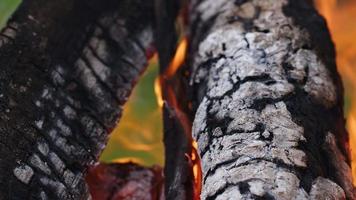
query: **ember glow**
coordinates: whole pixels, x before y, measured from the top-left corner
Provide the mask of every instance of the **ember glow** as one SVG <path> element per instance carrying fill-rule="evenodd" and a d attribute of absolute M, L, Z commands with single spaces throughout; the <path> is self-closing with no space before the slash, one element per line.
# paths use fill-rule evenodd
<path fill-rule="evenodd" d="M 356 95 L 354 91 L 356 91 L 356 25 L 355 21 L 356 17 L 356 0 L 317 0 L 316 4 L 321 14 L 326 18 L 333 40 L 336 45 L 338 70 L 342 77 L 344 82 L 346 96 L 347 102 L 346 100 L 347 127 L 349 134 L 351 153 L 353 181 L 356 186 Z"/>

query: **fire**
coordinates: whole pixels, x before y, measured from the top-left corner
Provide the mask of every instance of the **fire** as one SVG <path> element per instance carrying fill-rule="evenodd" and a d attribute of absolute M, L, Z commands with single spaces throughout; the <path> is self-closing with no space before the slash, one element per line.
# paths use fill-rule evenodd
<path fill-rule="evenodd" d="M 335 8 L 337 4 L 338 0 L 317 0 L 316 3 L 317 6 L 319 10 L 328 21 L 329 23 L 334 13 L 333 11 Z"/>
<path fill-rule="evenodd" d="M 356 32 L 356 23 L 352 20 L 356 18 L 356 1 L 352 0 L 317 0 L 316 4 L 320 12 L 326 19 L 334 41 L 336 45 L 337 57 L 338 70 L 344 81 L 346 96 L 351 99 L 351 108 L 347 115 L 347 127 L 349 132 L 352 166 L 352 170 L 354 185 L 356 185 L 356 101 L 356 94 L 353 94 L 356 88 L 356 42 L 355 38 Z"/>
<path fill-rule="evenodd" d="M 155 81 L 154 88 L 156 94 L 158 106 L 162 107 L 164 102 L 162 94 L 162 88 L 163 82 L 162 78 L 167 79 L 169 79 L 173 77 L 176 73 L 176 72 L 179 68 L 184 62 L 186 55 L 187 48 L 188 44 L 188 40 L 185 36 L 179 44 L 177 48 L 176 53 L 169 66 L 163 74 L 163 78 L 162 76 L 157 77 Z"/>
<path fill-rule="evenodd" d="M 196 200 L 200 199 L 201 185 L 201 169 L 200 158 L 198 152 L 198 146 L 197 142 L 192 139 L 191 132 L 191 122 L 184 111 L 182 111 L 179 104 L 177 100 L 177 96 L 175 90 L 176 81 L 174 78 L 176 74 L 178 69 L 183 65 L 186 58 L 186 54 L 188 45 L 188 41 L 187 37 L 184 37 L 179 44 L 176 51 L 175 55 L 172 60 L 170 64 L 163 74 L 156 78 L 154 86 L 158 104 L 161 108 L 165 102 L 174 108 L 176 115 L 184 129 L 186 135 L 188 135 L 192 142 L 191 144 L 192 149 L 190 155 L 186 155 L 190 161 L 192 166 L 192 170 L 194 178 L 194 199 Z"/>
<path fill-rule="evenodd" d="M 160 108 L 162 108 L 164 103 L 162 95 L 162 90 L 160 77 L 157 77 L 155 80 L 154 86 L 154 90 L 156 95 L 157 103 L 158 104 Z"/>
<path fill-rule="evenodd" d="M 348 125 L 347 127 L 349 131 L 350 135 L 350 140 L 352 155 L 351 153 L 352 161 L 352 168 L 353 176 L 354 186 L 355 184 L 355 177 L 356 167 L 355 156 L 355 152 L 353 151 L 355 147 L 356 135 L 356 118 L 355 111 L 352 111 L 348 117 Z"/>
<path fill-rule="evenodd" d="M 192 142 L 192 149 L 191 158 L 193 165 L 193 172 L 195 184 L 195 188 L 196 190 L 195 194 L 198 195 L 194 198 L 196 199 L 199 199 L 199 197 L 201 190 L 202 177 L 201 170 L 201 163 L 200 158 L 198 152 L 198 145 L 196 141 L 194 139 Z"/>
<path fill-rule="evenodd" d="M 188 40 L 185 36 L 179 44 L 175 55 L 170 65 L 165 73 L 165 74 L 167 77 L 171 77 L 176 74 L 176 72 L 179 68 L 184 62 L 186 57 L 186 53 L 188 44 Z"/>
<path fill-rule="evenodd" d="M 117 163 L 121 164 L 128 163 L 134 163 L 144 166 L 144 162 L 145 163 L 142 159 L 138 158 L 130 157 L 126 157 L 128 158 L 118 158 L 113 160 L 112 163 Z"/>

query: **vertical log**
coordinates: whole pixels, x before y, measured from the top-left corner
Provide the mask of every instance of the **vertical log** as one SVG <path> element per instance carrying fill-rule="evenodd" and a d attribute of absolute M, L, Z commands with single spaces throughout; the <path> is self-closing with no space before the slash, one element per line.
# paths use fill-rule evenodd
<path fill-rule="evenodd" d="M 194 185 L 194 177 L 192 169 L 192 163 L 190 159 L 192 150 L 191 131 L 191 119 L 187 119 L 187 114 L 183 110 L 186 106 L 186 98 L 178 92 L 182 90 L 182 83 L 179 75 L 170 73 L 173 58 L 176 52 L 178 37 L 177 39 L 176 20 L 177 16 L 180 10 L 183 6 L 183 1 L 177 0 L 155 0 L 155 44 L 159 56 L 160 74 L 158 79 L 162 92 L 162 100 L 165 102 L 162 108 L 163 114 L 165 158 L 164 175 L 165 173 L 165 198 L 172 200 L 186 200 L 193 199 L 195 194 Z"/>
<path fill-rule="evenodd" d="M 165 156 L 165 167 L 164 171 L 165 177 L 165 195 L 166 199 L 175 200 L 188 200 L 193 198 L 194 192 L 194 180 L 193 182 L 194 177 L 192 173 L 192 166 L 189 161 L 189 157 L 191 152 L 191 138 L 187 135 L 182 123 L 179 119 L 178 114 L 175 109 L 169 106 L 169 104 L 165 104 L 163 109 L 164 125 L 164 134 Z"/>

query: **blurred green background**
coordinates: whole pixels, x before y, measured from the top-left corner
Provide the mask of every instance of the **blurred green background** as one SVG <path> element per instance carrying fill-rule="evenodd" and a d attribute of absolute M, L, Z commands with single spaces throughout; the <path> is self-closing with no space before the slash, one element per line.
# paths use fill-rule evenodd
<path fill-rule="evenodd" d="M 18 4 L 19 4 L 21 0 L 0 0 L 0 26 L 2 27 L 6 22 L 8 18 L 11 14 L 16 8 Z"/>
<path fill-rule="evenodd" d="M 111 135 L 108 145 L 101 157 L 101 160 L 106 162 L 117 161 L 124 161 L 131 160 L 147 166 L 150 166 L 156 164 L 163 166 L 164 158 L 164 152 L 162 140 L 162 131 L 161 112 L 157 104 L 154 92 L 154 80 L 158 73 L 158 69 L 156 59 L 152 59 L 149 67 L 142 76 L 130 97 L 128 102 L 125 106 L 123 115 L 118 126 Z M 20 2 L 20 0 L 0 0 L 0 27 L 4 26 L 8 18 Z"/>

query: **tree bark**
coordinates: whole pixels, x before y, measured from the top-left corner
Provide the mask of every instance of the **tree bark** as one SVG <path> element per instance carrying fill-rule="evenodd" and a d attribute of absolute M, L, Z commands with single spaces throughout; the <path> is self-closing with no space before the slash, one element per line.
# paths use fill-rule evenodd
<path fill-rule="evenodd" d="M 108 135 L 115 126 L 122 111 L 121 105 L 126 101 L 135 82 L 147 64 L 147 57 L 151 54 L 150 49 L 153 38 L 152 23 L 152 1 L 126 0 L 101 0 L 57 0 L 53 1 L 41 0 L 25 0 L 2 31 L 0 37 L 0 131 L 0 199 L 62 199 L 91 199 L 84 178 L 87 168 L 96 162 L 106 144 Z"/>
<path fill-rule="evenodd" d="M 324 20 L 318 15 L 310 0 L 194 0 L 191 7 L 190 30 L 191 42 L 189 56 L 191 93 L 195 117 L 193 125 L 193 136 L 198 142 L 202 165 L 203 181 L 201 199 L 356 199 L 352 183 L 347 150 L 347 134 L 344 127 L 345 122 L 343 116 L 343 91 L 339 75 L 336 70 L 334 48 Z"/>

